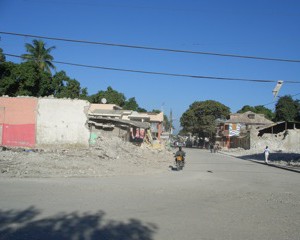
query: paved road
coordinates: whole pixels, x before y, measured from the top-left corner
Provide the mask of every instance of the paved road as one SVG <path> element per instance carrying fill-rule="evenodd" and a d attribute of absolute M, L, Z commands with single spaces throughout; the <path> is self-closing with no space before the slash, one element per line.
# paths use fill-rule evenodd
<path fill-rule="evenodd" d="M 150 240 L 159 239 L 163 240 L 174 239 L 196 240 L 219 239 L 245 240 L 250 239 L 300 239 L 300 174 L 247 161 L 220 154 L 211 154 L 204 150 L 192 149 L 187 149 L 187 164 L 184 170 L 180 172 L 172 171 L 167 165 L 164 174 L 145 176 L 130 176 L 99 178 L 55 179 L 0 179 L 0 240 L 15 239 L 54 239 L 58 240 L 67 239 L 103 239 L 122 240 L 133 239 Z"/>

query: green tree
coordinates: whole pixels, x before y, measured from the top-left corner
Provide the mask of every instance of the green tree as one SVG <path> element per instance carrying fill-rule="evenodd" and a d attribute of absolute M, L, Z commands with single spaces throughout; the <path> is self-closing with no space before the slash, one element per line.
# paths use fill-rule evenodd
<path fill-rule="evenodd" d="M 255 106 L 254 107 L 247 105 L 243 106 L 239 111 L 236 112 L 241 113 L 243 113 L 249 111 L 259 114 L 264 114 L 265 117 L 270 120 L 273 120 L 275 115 L 274 114 L 271 110 L 261 105 Z"/>
<path fill-rule="evenodd" d="M 275 120 L 278 121 L 295 121 L 299 119 L 299 113 L 300 105 L 299 100 L 293 100 L 293 98 L 289 95 L 285 95 L 287 96 L 280 97 L 276 105 L 275 110 Z"/>
<path fill-rule="evenodd" d="M 135 99 L 135 97 L 132 97 L 125 101 L 125 103 L 123 107 L 123 109 L 137 111 L 139 106 L 138 105 Z"/>
<path fill-rule="evenodd" d="M 0 95 L 5 95 L 14 96 L 18 89 L 18 82 L 12 76 L 13 72 L 15 72 L 15 69 L 17 65 L 11 62 L 5 62 L 0 64 Z"/>
<path fill-rule="evenodd" d="M 0 76 L 1 80 L 0 87 L 0 93 L 11 96 L 22 96 L 26 95 L 29 96 L 38 96 L 40 90 L 39 77 L 33 64 L 29 62 L 27 63 L 16 64 L 9 62 L 4 63 L 0 64 Z"/>
<path fill-rule="evenodd" d="M 150 112 L 156 113 L 160 113 L 161 111 L 162 110 L 154 109 Z"/>
<path fill-rule="evenodd" d="M 143 113 L 147 112 L 147 110 L 143 108 L 138 107 L 137 110 L 137 112 Z"/>
<path fill-rule="evenodd" d="M 184 112 L 180 119 L 181 126 L 183 127 L 182 132 L 189 132 L 193 134 L 197 134 L 201 137 L 207 137 L 214 138 L 216 129 L 215 126 L 215 119 L 227 117 L 230 113 L 230 108 L 226 106 L 219 102 L 211 100 L 206 101 L 197 101 L 190 105 L 188 111 Z"/>
<path fill-rule="evenodd" d="M 49 73 L 51 73 L 51 69 L 55 69 L 55 67 L 52 63 L 54 57 L 50 54 L 53 49 L 55 49 L 55 46 L 49 47 L 51 48 L 46 48 L 46 45 L 43 40 L 33 40 L 33 44 L 28 44 L 30 43 L 25 44 L 26 50 L 29 54 L 23 54 L 22 57 L 25 61 L 34 62 L 37 66 L 40 71 L 45 71 Z"/>
<path fill-rule="evenodd" d="M 80 91 L 80 99 L 87 100 L 89 100 L 88 91 L 86 87 L 84 89 L 83 87 Z"/>
<path fill-rule="evenodd" d="M 0 63 L 7 61 L 6 60 L 4 53 L 3 55 L 3 50 L 4 49 L 0 48 Z"/>
<path fill-rule="evenodd" d="M 53 95 L 58 98 L 70 98 L 72 99 L 81 97 L 82 91 L 80 85 L 80 84 L 77 80 L 69 78 L 64 71 L 59 71 L 61 72 L 56 73 L 53 77 L 52 83 Z M 82 92 L 85 93 L 86 89 Z"/>
<path fill-rule="evenodd" d="M 298 114 L 298 115 L 295 120 L 299 122 L 300 122 L 300 103 L 298 99 L 297 101 L 298 105 L 297 103 L 298 107 L 298 110 L 297 108 Z"/>
<path fill-rule="evenodd" d="M 108 101 L 106 102 L 110 104 L 115 104 L 122 107 L 124 106 L 126 99 L 123 93 L 121 93 L 115 90 L 110 86 L 109 86 L 106 91 L 100 91 L 96 94 L 90 96 L 90 101 L 93 103 L 101 103 L 101 99 L 104 98 Z"/>

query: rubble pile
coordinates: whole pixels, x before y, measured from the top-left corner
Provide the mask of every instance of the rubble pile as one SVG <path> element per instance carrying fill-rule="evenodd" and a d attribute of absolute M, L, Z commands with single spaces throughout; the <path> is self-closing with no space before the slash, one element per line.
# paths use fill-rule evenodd
<path fill-rule="evenodd" d="M 264 149 L 267 146 L 274 151 L 291 152 L 296 153 L 300 153 L 300 144 L 299 146 L 300 140 L 299 138 L 300 134 L 300 130 L 296 129 L 292 130 L 288 130 L 277 134 L 271 134 L 265 133 L 263 136 L 259 137 L 256 132 L 252 132 L 251 135 L 251 149 L 255 149 L 260 150 Z"/>
<path fill-rule="evenodd" d="M 5 177 L 34 177 L 38 178 L 45 177 L 95 177 L 121 175 L 131 175 L 150 174 L 168 170 L 168 166 L 173 162 L 172 153 L 163 149 L 153 149 L 146 145 L 136 146 L 117 137 L 99 137 L 95 145 L 89 149 L 43 150 L 14 149 L 6 150 L 5 148 L 0 151 L 0 176 Z"/>

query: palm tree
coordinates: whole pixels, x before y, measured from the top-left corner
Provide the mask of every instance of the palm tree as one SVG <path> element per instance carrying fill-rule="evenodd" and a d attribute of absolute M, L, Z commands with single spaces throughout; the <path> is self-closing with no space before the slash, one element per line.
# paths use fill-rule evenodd
<path fill-rule="evenodd" d="M 53 59 L 53 56 L 49 54 L 54 48 L 55 50 L 55 46 L 49 47 L 51 48 L 46 48 L 46 45 L 43 40 L 35 40 L 37 39 L 33 40 L 33 44 L 25 44 L 26 50 L 29 54 L 23 54 L 22 57 L 24 60 L 33 62 L 37 65 L 39 69 L 51 73 L 51 69 L 55 69 L 55 67 L 52 63 Z"/>

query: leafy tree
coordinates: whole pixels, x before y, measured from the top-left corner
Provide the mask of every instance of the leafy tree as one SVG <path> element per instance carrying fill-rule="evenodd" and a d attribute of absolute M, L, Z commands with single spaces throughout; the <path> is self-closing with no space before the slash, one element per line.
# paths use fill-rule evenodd
<path fill-rule="evenodd" d="M 107 103 L 114 104 L 115 104 L 122 107 L 124 106 L 126 98 L 125 97 L 123 93 L 120 93 L 112 88 L 113 87 L 109 86 L 106 91 L 100 91 L 96 94 L 90 96 L 90 101 L 93 103 L 101 103 L 101 99 L 104 98 L 107 100 Z"/>
<path fill-rule="evenodd" d="M 72 99 L 81 97 L 82 91 L 80 85 L 80 84 L 77 80 L 69 78 L 64 71 L 60 71 L 53 76 L 52 87 L 53 91 L 53 95 L 58 98 L 72 98 Z M 86 89 L 82 92 L 87 95 L 87 90 Z"/>
<path fill-rule="evenodd" d="M 123 109 L 137 111 L 139 106 L 138 105 L 135 99 L 135 97 L 132 97 L 125 101 L 125 103 L 123 107 Z"/>
<path fill-rule="evenodd" d="M 205 101 L 197 101 L 190 105 L 188 111 L 184 112 L 180 119 L 181 126 L 183 127 L 182 132 L 189 132 L 193 134 L 197 134 L 201 137 L 208 137 L 213 138 L 215 135 L 215 120 L 218 118 L 222 118 L 227 117 L 230 113 L 230 109 L 226 106 L 219 102 L 211 100 Z"/>
<path fill-rule="evenodd" d="M 3 50 L 4 49 L 0 48 L 0 63 L 3 62 L 7 61 L 6 60 L 4 53 L 3 55 Z"/>
<path fill-rule="evenodd" d="M 244 106 L 238 111 L 236 112 L 239 113 L 243 113 L 249 111 L 255 112 L 253 111 L 255 111 L 255 107 L 249 106 L 250 105 L 246 105 Z"/>
<path fill-rule="evenodd" d="M 52 64 L 53 58 L 52 54 L 51 56 L 50 54 L 53 49 L 55 49 L 55 46 L 49 47 L 51 48 L 46 48 L 46 45 L 43 40 L 33 40 L 33 44 L 25 44 L 26 50 L 29 54 L 23 54 L 22 57 L 25 61 L 33 62 L 37 65 L 39 70 L 44 71 L 51 73 L 50 69 L 55 69 L 55 66 Z"/>
<path fill-rule="evenodd" d="M 143 113 L 147 112 L 147 110 L 143 108 L 138 107 L 137 110 L 137 112 Z"/>
<path fill-rule="evenodd" d="M 160 113 L 161 111 L 162 110 L 154 109 L 150 112 L 156 113 Z"/>
<path fill-rule="evenodd" d="M 18 85 L 17 81 L 13 78 L 11 76 L 15 70 L 15 69 L 17 65 L 11 62 L 5 62 L 0 64 L 0 95 L 5 95 L 14 96 L 18 89 Z"/>
<path fill-rule="evenodd" d="M 249 111 L 251 111 L 258 114 L 264 114 L 265 117 L 270 120 L 274 119 L 274 113 L 269 109 L 261 105 L 255 106 L 254 107 L 247 105 L 243 106 L 239 111 L 236 112 L 241 113 L 243 113 Z"/>
<path fill-rule="evenodd" d="M 295 120 L 299 122 L 300 122 L 300 104 L 299 100 L 297 100 L 298 106 L 297 112 L 298 110 L 298 115 Z"/>
<path fill-rule="evenodd" d="M 88 91 L 86 87 L 84 89 L 83 87 L 80 91 L 80 99 L 87 100 L 89 100 Z"/>
<path fill-rule="evenodd" d="M 37 96 L 39 92 L 39 88 L 38 77 L 35 67 L 32 63 L 26 63 L 16 64 L 9 62 L 5 62 L 0 65 L 0 77 L 1 75 L 0 92 L 3 94 L 8 95 L 13 97 L 16 96 L 26 95 L 29 96 Z"/>
<path fill-rule="evenodd" d="M 299 119 L 299 114 L 300 104 L 299 100 L 293 100 L 293 98 L 289 95 L 285 95 L 287 96 L 280 97 L 276 105 L 275 110 L 275 120 L 278 121 L 294 121 Z"/>

